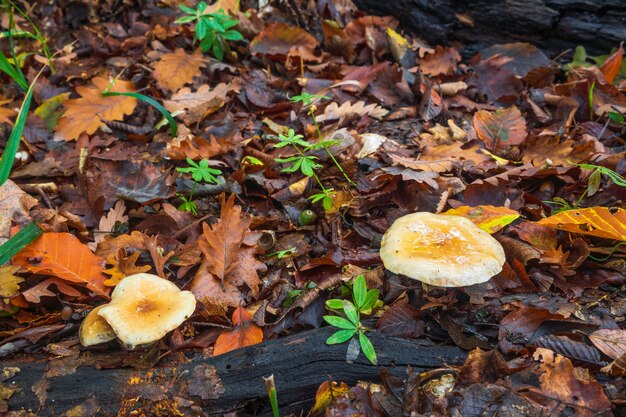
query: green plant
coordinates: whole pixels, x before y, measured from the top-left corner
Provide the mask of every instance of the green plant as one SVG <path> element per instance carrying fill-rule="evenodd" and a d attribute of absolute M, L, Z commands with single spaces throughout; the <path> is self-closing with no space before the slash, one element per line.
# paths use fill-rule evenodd
<path fill-rule="evenodd" d="M 326 305 L 327 309 L 337 312 L 342 311 L 346 318 L 327 315 L 322 318 L 329 324 L 340 329 L 332 335 L 326 341 L 327 344 L 338 344 L 343 343 L 353 338 L 358 339 L 358 345 L 368 360 L 373 364 L 377 365 L 377 356 L 374 348 L 370 340 L 365 334 L 369 329 L 362 325 L 360 318 L 361 314 L 366 314 L 371 312 L 372 308 L 376 305 L 379 295 L 379 291 L 375 289 L 367 290 L 366 282 L 362 274 L 357 276 L 353 283 L 352 292 L 354 303 L 344 299 L 331 299 L 327 300 Z"/>
<path fill-rule="evenodd" d="M 557 206 L 557 207 L 552 214 L 557 214 L 564 211 L 567 211 L 579 208 L 580 205 L 583 199 L 588 196 L 593 196 L 599 189 L 601 185 L 602 175 L 605 175 L 617 185 L 622 187 L 626 187 L 626 178 L 609 168 L 592 164 L 579 164 L 568 161 L 571 165 L 579 167 L 583 169 L 592 171 L 585 190 L 575 203 L 571 204 L 561 197 L 556 197 L 551 200 L 546 202 Z"/>
<path fill-rule="evenodd" d="M 236 30 L 230 29 L 238 25 L 239 21 L 224 13 L 222 9 L 215 13 L 206 13 L 207 4 L 201 0 L 195 9 L 182 5 L 178 7 L 187 14 L 174 22 L 180 24 L 196 22 L 195 31 L 195 38 L 200 42 L 200 46 L 203 52 L 212 51 L 214 56 L 219 60 L 223 60 L 225 52 L 230 51 L 228 41 L 239 41 L 244 39 L 243 35 Z"/>
<path fill-rule="evenodd" d="M 33 221 L 25 226 L 3 244 L 0 247 L 0 266 L 4 265 L 7 262 L 16 254 L 21 251 L 24 247 L 37 238 L 43 233 L 42 229 Z"/>
<path fill-rule="evenodd" d="M 329 97 L 311 94 L 304 92 L 299 95 L 294 96 L 290 98 L 290 101 L 296 103 L 300 102 L 306 106 L 307 112 L 312 119 L 317 133 L 320 144 L 340 171 L 344 177 L 351 185 L 356 186 L 356 185 L 350 178 L 330 150 L 329 147 L 336 142 L 332 141 L 324 141 L 319 125 L 316 119 L 314 102 L 320 100 L 329 98 Z"/>
<path fill-rule="evenodd" d="M 276 388 L 274 375 L 273 374 L 268 377 L 263 377 L 264 384 L 266 388 L 270 402 L 274 417 L 280 417 L 278 402 L 277 397 L 277 392 Z"/>
<path fill-rule="evenodd" d="M 278 259 L 281 259 L 296 252 L 297 249 L 294 247 L 290 247 L 290 248 L 283 250 L 278 251 L 264 255 L 268 258 L 275 257 Z"/>
<path fill-rule="evenodd" d="M 197 164 L 192 158 L 186 158 L 188 165 L 187 167 L 178 167 L 176 171 L 183 173 L 190 173 L 194 182 L 192 189 L 188 198 L 180 194 L 177 195 L 184 202 L 177 208 L 182 211 L 188 211 L 197 216 L 197 206 L 193 199 L 196 185 L 200 182 L 205 182 L 211 184 L 218 184 L 219 182 L 216 176 L 222 174 L 222 170 L 211 168 L 209 165 L 209 161 L 205 159 L 200 160 Z"/>
<path fill-rule="evenodd" d="M 273 146 L 276 148 L 281 148 L 286 146 L 290 146 L 298 152 L 298 155 L 286 158 L 276 158 L 275 162 L 291 165 L 281 171 L 290 173 L 300 171 L 303 175 L 314 178 L 321 189 L 321 193 L 309 197 L 313 202 L 321 201 L 325 210 L 327 210 L 332 206 L 333 202 L 332 198 L 333 194 L 333 189 L 324 186 L 315 171 L 323 166 L 315 161 L 319 158 L 308 154 L 304 153 L 324 146 L 324 141 L 317 144 L 312 144 L 304 140 L 302 135 L 296 134 L 293 129 L 289 129 L 287 135 L 279 134 L 279 142 Z"/>
<path fill-rule="evenodd" d="M 14 38 L 19 37 L 34 39 L 40 43 L 47 60 L 47 63 L 50 67 L 53 74 L 55 72 L 52 60 L 52 55 L 46 42 L 38 28 L 30 18 L 27 13 L 22 10 L 14 3 L 10 0 L 0 0 L 2 5 L 8 16 L 8 30 L 0 33 L 0 38 L 7 38 L 9 41 L 9 45 L 11 53 L 11 60 L 0 51 L 0 71 L 5 73 L 25 91 L 30 87 L 20 67 L 21 58 L 17 56 L 15 47 Z M 30 23 L 34 33 L 21 30 L 16 30 L 14 20 L 14 12 L 16 11 Z"/>

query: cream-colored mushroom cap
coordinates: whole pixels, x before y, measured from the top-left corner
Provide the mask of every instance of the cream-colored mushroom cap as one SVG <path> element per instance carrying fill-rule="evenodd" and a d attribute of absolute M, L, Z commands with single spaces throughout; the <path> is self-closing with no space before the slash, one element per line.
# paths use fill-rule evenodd
<path fill-rule="evenodd" d="M 105 319 L 125 346 L 131 348 L 159 340 L 170 331 L 176 328 L 194 312 L 196 304 L 195 298 L 190 291 L 181 291 L 176 285 L 169 281 L 152 274 L 141 273 L 124 278 L 116 287 L 112 293 L 110 303 L 102 307 L 98 313 L 101 317 Z"/>
<path fill-rule="evenodd" d="M 92 309 L 88 315 L 83 320 L 79 329 L 79 339 L 81 344 L 86 347 L 110 341 L 116 339 L 116 334 L 112 328 L 103 318 L 98 315 L 98 313 L 104 305 Z"/>
<path fill-rule="evenodd" d="M 384 234 L 381 244 L 380 255 L 386 269 L 392 272 L 406 276 L 434 286 L 451 287 L 467 286 L 484 282 L 500 272 L 505 261 L 505 253 L 500 243 L 469 220 L 459 216 L 439 215 L 426 212 L 417 212 L 398 218 Z"/>

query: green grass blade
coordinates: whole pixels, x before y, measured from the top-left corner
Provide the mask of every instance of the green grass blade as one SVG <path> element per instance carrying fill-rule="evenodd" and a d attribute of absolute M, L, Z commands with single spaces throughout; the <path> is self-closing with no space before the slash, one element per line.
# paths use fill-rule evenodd
<path fill-rule="evenodd" d="M 151 105 L 159 111 L 167 120 L 169 124 L 172 136 L 177 137 L 177 125 L 175 120 L 168 110 L 164 108 L 161 104 L 154 99 L 148 96 L 139 93 L 131 92 L 111 92 L 107 91 L 102 93 L 103 96 L 124 96 L 133 97 L 139 100 L 141 100 Z"/>
<path fill-rule="evenodd" d="M 0 160 L 0 187 L 9 177 L 10 173 L 20 141 L 24 128 L 34 89 L 36 78 L 28 89 L 19 111 L 17 119 L 8 141 L 5 149 Z"/>
<path fill-rule="evenodd" d="M 35 222 L 31 222 L 20 230 L 0 247 L 0 265 L 3 265 L 11 259 L 16 254 L 22 250 L 26 246 L 41 235 L 43 232 Z"/>
<path fill-rule="evenodd" d="M 273 374 L 268 377 L 263 377 L 264 383 L 267 391 L 274 417 L 280 417 L 276 388 L 274 376 Z"/>
<path fill-rule="evenodd" d="M 25 91 L 28 90 L 28 84 L 24 77 L 23 73 L 17 69 L 11 64 L 6 56 L 0 51 L 0 70 L 4 72 L 14 81 Z"/>

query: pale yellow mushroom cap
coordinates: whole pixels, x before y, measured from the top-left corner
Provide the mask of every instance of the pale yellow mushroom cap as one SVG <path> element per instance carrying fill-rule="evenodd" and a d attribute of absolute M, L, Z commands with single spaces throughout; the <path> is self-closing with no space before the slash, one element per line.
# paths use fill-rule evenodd
<path fill-rule="evenodd" d="M 147 344 L 158 340 L 165 336 L 168 332 L 176 328 L 189 317 L 193 314 L 196 304 L 195 298 L 190 291 L 181 291 L 176 285 L 169 281 L 152 274 L 141 273 L 124 278 L 116 287 L 112 293 L 110 303 L 99 310 L 98 314 L 107 321 L 123 344 L 129 348 L 133 348 L 139 345 Z"/>
<path fill-rule="evenodd" d="M 425 212 L 417 212 L 398 218 L 386 232 L 381 243 L 380 256 L 386 269 L 392 272 L 406 276 L 434 286 L 451 287 L 467 286 L 484 282 L 500 272 L 505 261 L 505 253 L 499 242 L 466 218 L 458 216 L 441 215 Z"/>
<path fill-rule="evenodd" d="M 116 339 L 116 334 L 108 323 L 101 317 L 97 314 L 104 305 L 95 308 L 84 318 L 79 330 L 79 339 L 81 344 L 86 347 L 110 341 Z"/>

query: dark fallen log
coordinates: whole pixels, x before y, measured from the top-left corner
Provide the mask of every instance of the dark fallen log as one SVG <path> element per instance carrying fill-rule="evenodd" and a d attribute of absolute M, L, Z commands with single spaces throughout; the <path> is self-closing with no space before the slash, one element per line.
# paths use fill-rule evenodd
<path fill-rule="evenodd" d="M 458 40 L 464 44 L 463 54 L 467 56 L 495 44 L 523 41 L 532 43 L 540 47 L 550 55 L 555 56 L 566 50 L 583 44 L 591 54 L 606 54 L 626 39 L 626 2 L 622 0 L 505 0 L 501 1 L 485 0 L 462 1 L 456 0 L 397 0 L 391 1 L 369 0 L 355 0 L 356 5 L 363 10 L 377 14 L 392 15 L 399 19 L 405 28 L 433 44 L 446 45 Z"/>
<path fill-rule="evenodd" d="M 464 351 L 454 347 L 425 346 L 425 341 L 397 339 L 373 332 L 370 337 L 378 355 L 379 367 L 371 365 L 362 355 L 352 364 L 345 361 L 347 345 L 326 346 L 325 341 L 334 330 L 328 327 L 299 333 L 235 351 L 216 357 L 202 357 L 197 355 L 189 362 L 173 367 L 163 367 L 146 370 L 122 369 L 98 370 L 91 366 L 78 367 L 74 374 L 49 378 L 41 382 L 47 363 L 3 362 L 4 372 L 11 366 L 21 370 L 3 385 L 20 389 L 9 399 L 9 410 L 33 410 L 40 416 L 58 416 L 77 406 L 83 406 L 83 413 L 71 415 L 114 415 L 127 416 L 136 408 L 148 413 L 134 415 L 175 415 L 172 406 L 180 410 L 201 407 L 206 415 L 214 416 L 236 411 L 240 415 L 253 415 L 270 416 L 271 412 L 262 380 L 262 376 L 275 375 L 281 414 L 306 412 L 313 404 L 315 393 L 320 384 L 330 379 L 353 384 L 359 381 L 380 381 L 380 367 L 387 367 L 393 374 L 404 378 L 408 364 L 418 370 L 434 369 L 442 366 L 462 363 L 466 355 Z M 47 384 L 45 403 L 41 407 L 39 397 L 32 392 Z"/>

